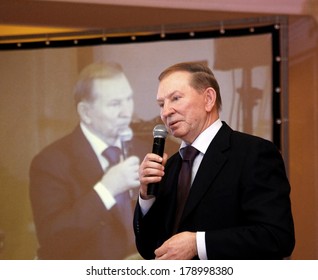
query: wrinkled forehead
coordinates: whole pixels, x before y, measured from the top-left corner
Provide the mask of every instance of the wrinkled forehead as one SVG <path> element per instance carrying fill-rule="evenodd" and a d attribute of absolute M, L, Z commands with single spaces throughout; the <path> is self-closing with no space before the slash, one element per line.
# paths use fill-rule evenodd
<path fill-rule="evenodd" d="M 93 94 L 96 97 L 102 95 L 109 98 L 119 97 L 117 98 L 129 96 L 133 94 L 133 91 L 131 86 L 128 80 L 125 75 L 121 74 L 106 79 L 104 78 L 99 78 L 94 80 L 92 84 L 92 88 Z"/>
<path fill-rule="evenodd" d="M 191 73 L 184 71 L 177 71 L 179 72 L 175 72 L 171 73 L 163 78 L 159 83 L 157 95 L 157 98 L 172 94 L 174 92 L 178 91 L 182 92 L 192 86 L 190 85 L 191 77 Z"/>

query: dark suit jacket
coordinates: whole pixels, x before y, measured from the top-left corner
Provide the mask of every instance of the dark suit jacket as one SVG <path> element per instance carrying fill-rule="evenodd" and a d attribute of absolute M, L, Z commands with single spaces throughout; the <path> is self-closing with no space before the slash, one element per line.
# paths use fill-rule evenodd
<path fill-rule="evenodd" d="M 290 188 L 282 158 L 279 152 L 271 142 L 257 137 L 234 131 L 224 122 L 223 125 L 209 146 L 200 166 L 192 186 L 178 232 L 189 231 L 193 232 L 206 231 L 206 246 L 208 259 L 281 259 L 290 255 L 294 247 L 294 231 L 289 194 Z M 181 158 L 178 152 L 168 160 L 165 169 L 165 175 L 160 185 L 160 191 L 154 204 L 143 218 L 138 203 L 135 210 L 134 225 L 137 248 L 142 256 L 147 259 L 154 259 L 154 250 L 172 235 L 172 229 L 175 210 L 176 189 L 178 174 L 181 164 Z"/>
<path fill-rule="evenodd" d="M 118 217 L 118 204 L 108 211 L 93 188 L 103 175 L 103 171 L 94 152 L 89 143 L 78 126 L 71 134 L 55 142 L 43 150 L 33 159 L 30 169 L 30 195 L 39 244 L 38 255 L 40 259 L 122 259 L 136 251 L 132 226 L 133 207 L 128 215 L 132 215 L 128 227 L 130 231 L 125 230 L 127 225 Z M 126 201 L 127 205 L 132 201 Z"/>

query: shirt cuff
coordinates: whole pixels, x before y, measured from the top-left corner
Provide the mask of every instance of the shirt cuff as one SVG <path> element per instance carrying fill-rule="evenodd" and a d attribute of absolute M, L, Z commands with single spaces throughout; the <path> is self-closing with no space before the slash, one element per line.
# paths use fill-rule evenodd
<path fill-rule="evenodd" d="M 205 239 L 205 232 L 197 232 L 196 235 L 196 240 L 197 246 L 198 256 L 200 260 L 207 260 L 206 244 Z"/>
<path fill-rule="evenodd" d="M 146 215 L 149 210 L 155 201 L 156 198 L 154 197 L 147 200 L 142 199 L 140 195 L 139 196 L 139 203 L 143 216 Z"/>
<path fill-rule="evenodd" d="M 116 201 L 115 199 L 107 189 L 101 182 L 98 182 L 94 187 L 94 189 L 97 193 L 105 206 L 108 209 L 106 210 L 110 210 L 116 203 Z"/>

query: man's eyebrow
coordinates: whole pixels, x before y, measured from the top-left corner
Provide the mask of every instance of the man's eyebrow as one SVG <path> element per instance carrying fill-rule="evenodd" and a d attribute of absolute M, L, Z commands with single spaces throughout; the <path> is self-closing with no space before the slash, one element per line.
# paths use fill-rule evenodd
<path fill-rule="evenodd" d="M 175 94 L 180 92 L 177 90 L 174 91 L 166 95 L 162 98 L 157 98 L 157 102 L 161 102 L 165 99 L 169 98 Z"/>

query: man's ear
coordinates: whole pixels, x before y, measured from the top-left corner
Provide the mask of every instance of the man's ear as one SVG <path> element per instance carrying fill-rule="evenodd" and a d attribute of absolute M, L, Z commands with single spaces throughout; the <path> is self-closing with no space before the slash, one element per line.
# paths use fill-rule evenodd
<path fill-rule="evenodd" d="M 77 105 L 77 109 L 78 115 L 79 115 L 82 122 L 86 124 L 90 124 L 91 123 L 91 119 L 89 113 L 89 105 L 88 103 L 84 101 L 80 101 Z"/>
<path fill-rule="evenodd" d="M 216 92 L 212 87 L 208 87 L 205 91 L 205 99 L 206 103 L 205 104 L 205 108 L 207 112 L 211 112 L 214 106 L 215 106 L 216 100 Z"/>

